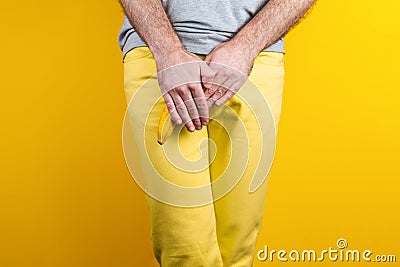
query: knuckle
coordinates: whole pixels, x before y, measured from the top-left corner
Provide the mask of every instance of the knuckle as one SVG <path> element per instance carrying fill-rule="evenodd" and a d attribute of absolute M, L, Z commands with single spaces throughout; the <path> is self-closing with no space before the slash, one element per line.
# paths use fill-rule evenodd
<path fill-rule="evenodd" d="M 190 116 L 191 116 L 192 118 L 195 113 L 194 108 L 189 108 L 188 111 Z"/>
<path fill-rule="evenodd" d="M 189 90 L 194 91 L 198 89 L 199 88 L 197 84 L 192 84 L 194 83 L 188 85 Z"/>
<path fill-rule="evenodd" d="M 166 106 L 168 110 L 173 110 L 175 106 L 174 105 L 173 103 L 169 102 L 168 103 L 167 101 Z"/>
<path fill-rule="evenodd" d="M 168 91 L 169 95 L 173 98 L 175 98 L 178 94 L 176 91 L 176 89 L 170 89 L 172 90 Z"/>
<path fill-rule="evenodd" d="M 206 107 L 206 103 L 202 101 L 202 102 L 197 103 L 197 107 L 200 109 L 204 109 Z"/>
<path fill-rule="evenodd" d="M 231 90 L 228 90 L 226 94 L 230 97 L 232 97 L 234 94 L 235 96 L 235 92 Z"/>
<path fill-rule="evenodd" d="M 205 90 L 205 94 L 211 95 L 214 91 L 212 88 L 212 87 Z"/>
<path fill-rule="evenodd" d="M 180 86 L 176 88 L 176 90 L 179 94 L 184 95 L 185 95 L 187 91 L 185 87 L 181 86 Z"/>
<path fill-rule="evenodd" d="M 221 89 L 217 89 L 219 90 L 216 90 L 215 94 L 218 96 L 221 96 L 223 94 L 223 90 Z"/>
<path fill-rule="evenodd" d="M 184 112 L 185 111 L 185 107 L 183 105 L 179 105 L 177 108 L 178 112 Z"/>

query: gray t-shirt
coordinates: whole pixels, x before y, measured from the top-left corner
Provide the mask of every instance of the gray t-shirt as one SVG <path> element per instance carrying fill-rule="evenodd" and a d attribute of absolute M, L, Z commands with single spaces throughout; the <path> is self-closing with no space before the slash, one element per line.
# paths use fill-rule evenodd
<path fill-rule="evenodd" d="M 227 41 L 245 25 L 269 0 L 222 0 L 218 1 L 194 0 L 162 0 L 164 8 L 177 34 L 188 51 L 198 54 L 208 55 L 214 47 L 223 42 Z M 133 48 L 141 46 L 147 46 L 134 30 L 126 16 L 125 16 L 123 25 L 119 34 L 119 45 L 123 52 L 123 56 Z M 283 38 L 263 50 L 265 51 L 284 52 L 284 45 Z"/>

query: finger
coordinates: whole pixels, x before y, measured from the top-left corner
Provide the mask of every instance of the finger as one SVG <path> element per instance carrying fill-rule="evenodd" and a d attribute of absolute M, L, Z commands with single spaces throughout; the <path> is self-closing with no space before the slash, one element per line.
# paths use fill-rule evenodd
<path fill-rule="evenodd" d="M 186 106 L 189 115 L 195 128 L 199 130 L 201 129 L 201 122 L 199 116 L 199 114 L 197 108 L 193 99 L 192 93 L 188 85 L 185 85 L 177 87 L 177 91 L 180 95 Z"/>
<path fill-rule="evenodd" d="M 223 96 L 227 90 L 227 89 L 223 87 L 218 85 L 217 87 L 216 85 L 215 91 L 207 100 L 208 108 L 211 108 L 217 100 Z"/>
<path fill-rule="evenodd" d="M 203 87 L 208 89 L 212 87 L 212 82 L 213 84 L 214 80 L 216 73 L 206 62 L 200 62 L 200 74 Z"/>
<path fill-rule="evenodd" d="M 235 95 L 235 91 L 231 89 L 227 89 L 229 90 L 226 90 L 225 94 L 215 101 L 215 105 L 219 107 L 223 105 L 224 104 Z"/>
<path fill-rule="evenodd" d="M 207 99 L 213 95 L 217 87 L 216 84 L 212 84 L 209 88 L 204 88 L 204 92 L 203 90 L 205 98 Z M 203 85 L 204 87 L 204 82 Z"/>
<path fill-rule="evenodd" d="M 186 127 L 189 131 L 194 131 L 194 129 L 195 129 L 189 114 L 186 106 L 179 93 L 178 93 L 176 87 L 175 89 L 170 91 L 170 95 L 171 95 L 174 101 L 176 109 L 179 115 Z"/>
<path fill-rule="evenodd" d="M 196 83 L 197 84 L 191 84 L 189 85 L 189 89 L 191 90 L 200 118 L 202 126 L 203 125 L 207 125 L 209 120 L 208 108 L 206 99 L 202 88 L 200 84 Z M 200 127 L 199 131 L 201 129 L 201 125 Z"/>
<path fill-rule="evenodd" d="M 227 89 L 226 90 L 223 96 L 216 100 L 214 104 L 217 106 L 221 106 L 224 104 L 231 98 L 236 94 L 243 84 L 243 81 L 241 80 L 240 79 L 235 82 L 234 83 L 233 79 L 231 79 L 225 82 L 224 87 L 226 86 L 230 86 L 225 88 Z"/>
<path fill-rule="evenodd" d="M 164 94 L 164 98 L 166 106 L 169 112 L 171 117 L 171 121 L 175 124 L 181 124 L 182 122 L 181 118 L 177 112 L 177 110 L 174 103 L 173 99 L 169 93 L 165 93 L 167 94 Z"/>
<path fill-rule="evenodd" d="M 207 99 L 208 99 L 217 92 L 217 94 L 221 94 L 226 90 L 220 87 L 224 87 L 229 88 L 226 84 L 230 82 L 229 76 L 227 72 L 226 71 L 225 67 L 220 64 L 212 62 L 210 62 L 209 66 L 214 70 L 216 74 L 215 75 L 212 82 L 212 86 L 209 88 L 205 88 L 204 92 Z M 216 96 L 217 98 L 212 99 L 207 102 L 212 105 L 220 96 Z"/>

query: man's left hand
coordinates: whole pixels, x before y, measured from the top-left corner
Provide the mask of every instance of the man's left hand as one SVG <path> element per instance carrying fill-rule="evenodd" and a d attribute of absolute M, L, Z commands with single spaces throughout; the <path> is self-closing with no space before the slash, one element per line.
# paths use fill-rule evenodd
<path fill-rule="evenodd" d="M 222 105 L 235 95 L 246 81 L 252 69 L 254 61 L 254 57 L 249 49 L 241 46 L 240 44 L 235 44 L 233 40 L 222 43 L 213 49 L 213 51 L 204 59 L 215 72 L 215 76 L 203 76 L 202 81 L 209 109 L 214 105 L 218 106 Z"/>

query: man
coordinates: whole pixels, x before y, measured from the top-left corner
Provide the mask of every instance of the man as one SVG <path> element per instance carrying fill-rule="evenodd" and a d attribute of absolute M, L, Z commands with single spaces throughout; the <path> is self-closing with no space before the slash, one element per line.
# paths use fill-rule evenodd
<path fill-rule="evenodd" d="M 257 190 L 250 192 L 249 187 L 257 168 L 265 166 L 256 159 L 266 150 L 271 151 L 272 144 L 262 146 L 262 136 L 269 134 L 263 128 L 271 129 L 277 127 L 280 115 L 284 73 L 283 62 L 283 36 L 310 8 L 315 0 L 254 0 L 250 1 L 230 0 L 213 1 L 197 0 L 120 0 L 126 15 L 119 41 L 124 56 L 125 78 L 125 90 L 128 102 L 135 98 L 141 98 L 132 107 L 129 113 L 136 141 L 139 146 L 144 143 L 140 151 L 141 167 L 149 192 L 147 199 L 152 221 L 152 239 L 155 256 L 161 266 L 252 266 L 256 241 L 261 225 L 267 182 L 262 183 Z M 233 175 L 240 172 L 240 178 L 226 194 L 216 197 L 218 193 L 215 185 L 208 187 L 204 194 L 213 200 L 199 204 L 186 197 L 184 201 L 166 187 L 153 183 L 158 175 L 176 185 L 193 187 L 217 181 L 226 173 Z M 206 154 L 207 168 L 178 167 L 169 161 L 168 154 L 174 144 L 180 145 L 178 151 L 191 162 L 198 160 L 199 152 Z M 236 94 L 242 92 L 256 95 L 256 89 L 247 88 L 247 78 L 257 87 L 262 96 L 252 106 Z M 256 105 L 267 100 L 273 116 L 271 127 L 256 118 L 266 114 Z M 172 122 L 169 140 L 163 139 L 163 128 L 168 112 Z M 149 103 L 149 98 L 164 97 L 152 106 L 151 112 L 141 107 L 141 103 Z M 209 143 L 203 151 L 194 144 L 201 144 L 203 139 L 213 139 L 213 145 Z M 240 156 L 235 150 L 247 155 L 246 165 L 236 159 Z M 185 125 L 187 131 L 175 130 L 179 125 Z M 225 170 L 229 167 L 235 170 L 244 167 L 243 172 Z M 158 136 L 159 145 L 151 141 Z M 140 87 L 147 83 L 147 87 L 140 92 Z M 246 134 L 240 133 L 239 129 L 245 129 Z M 158 84 L 154 82 L 156 72 Z"/>

